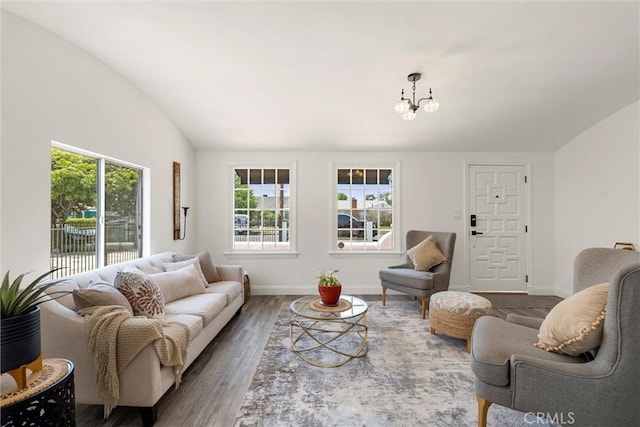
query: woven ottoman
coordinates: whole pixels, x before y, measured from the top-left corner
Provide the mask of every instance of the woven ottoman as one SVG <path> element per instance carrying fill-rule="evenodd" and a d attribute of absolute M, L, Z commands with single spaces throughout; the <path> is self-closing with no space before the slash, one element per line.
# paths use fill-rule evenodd
<path fill-rule="evenodd" d="M 492 306 L 490 301 L 483 297 L 468 292 L 448 291 L 444 291 L 433 294 L 430 299 L 429 308 L 429 322 L 431 333 L 435 335 L 436 331 L 451 337 L 462 338 L 467 341 L 467 351 L 470 352 L 470 340 L 474 324 L 479 317 L 487 315 L 492 315 Z"/>

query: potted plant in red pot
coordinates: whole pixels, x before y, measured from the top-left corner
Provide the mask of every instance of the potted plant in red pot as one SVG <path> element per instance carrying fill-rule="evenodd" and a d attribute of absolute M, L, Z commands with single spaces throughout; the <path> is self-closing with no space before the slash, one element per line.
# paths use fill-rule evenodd
<path fill-rule="evenodd" d="M 318 287 L 321 303 L 326 306 L 336 306 L 339 301 L 342 287 L 340 282 L 335 274 L 339 271 L 336 269 L 334 270 L 330 270 L 326 273 L 321 269 L 321 275 L 317 277 L 319 280 Z"/>

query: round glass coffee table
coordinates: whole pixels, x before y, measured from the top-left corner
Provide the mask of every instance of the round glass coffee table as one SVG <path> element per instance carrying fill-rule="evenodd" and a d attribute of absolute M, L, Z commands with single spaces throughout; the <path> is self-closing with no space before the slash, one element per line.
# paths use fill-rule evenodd
<path fill-rule="evenodd" d="M 342 295 L 337 306 L 323 306 L 318 296 L 306 296 L 293 301 L 290 306 L 291 316 L 290 327 L 291 350 L 308 363 L 320 367 L 338 367 L 358 357 L 363 357 L 367 351 L 368 328 L 367 317 L 368 304 L 360 298 L 347 295 Z"/>

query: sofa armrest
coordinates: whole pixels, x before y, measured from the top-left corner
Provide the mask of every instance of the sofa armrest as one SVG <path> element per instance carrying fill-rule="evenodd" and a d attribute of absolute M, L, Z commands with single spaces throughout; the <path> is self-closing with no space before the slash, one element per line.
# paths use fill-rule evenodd
<path fill-rule="evenodd" d="M 507 322 L 516 324 L 534 329 L 539 329 L 542 324 L 544 319 L 526 316 L 515 314 L 508 314 L 506 320 Z"/>
<path fill-rule="evenodd" d="M 243 282 L 243 269 L 241 265 L 216 265 L 216 268 L 223 281 L 236 281 L 242 284 Z"/>
<path fill-rule="evenodd" d="M 40 305 L 41 311 L 41 332 L 42 354 L 44 358 L 64 358 L 72 361 L 74 365 L 76 403 L 98 403 L 102 401 L 97 397 L 95 381 L 96 375 L 94 360 L 87 347 L 88 335 L 85 319 L 77 313 L 54 300 L 50 300 Z"/>

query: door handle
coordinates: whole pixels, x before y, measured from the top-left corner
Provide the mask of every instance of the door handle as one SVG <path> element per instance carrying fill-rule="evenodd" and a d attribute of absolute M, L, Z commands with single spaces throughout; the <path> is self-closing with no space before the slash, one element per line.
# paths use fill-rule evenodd
<path fill-rule="evenodd" d="M 470 232 L 472 233 L 471 234 L 475 236 L 476 235 L 481 235 L 485 233 L 481 232 L 478 232 L 474 230 Z"/>

